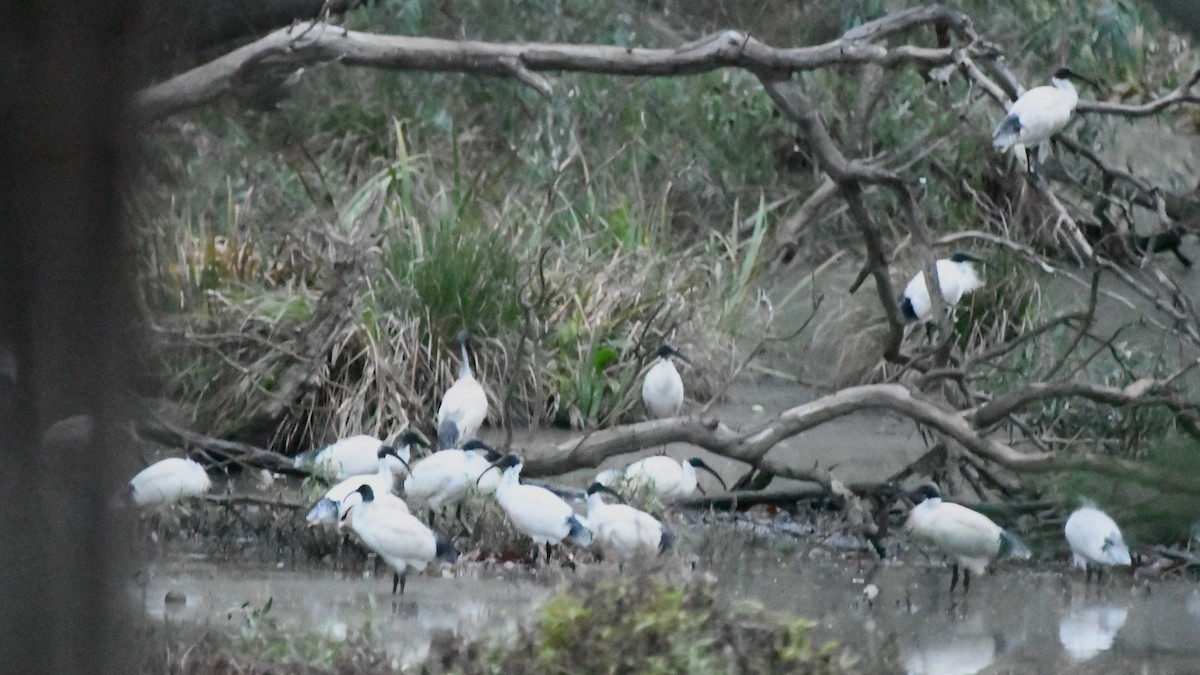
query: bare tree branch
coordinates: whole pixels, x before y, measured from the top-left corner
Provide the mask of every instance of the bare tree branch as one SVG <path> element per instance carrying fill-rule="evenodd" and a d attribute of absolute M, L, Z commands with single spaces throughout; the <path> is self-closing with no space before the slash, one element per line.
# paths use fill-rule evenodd
<path fill-rule="evenodd" d="M 326 63 L 396 70 L 467 73 L 517 79 L 548 96 L 552 90 L 549 82 L 535 73 L 565 71 L 633 76 L 689 75 L 725 67 L 740 67 L 759 73 L 791 73 L 841 64 L 919 65 L 932 66 L 949 64 L 955 56 L 951 47 L 885 46 L 878 41 L 926 25 L 943 26 L 970 40 L 973 36 L 967 16 L 937 4 L 894 13 L 854 29 L 841 38 L 821 45 L 785 49 L 773 48 L 738 30 L 724 30 L 678 48 L 651 49 L 615 46 L 536 43 L 495 43 L 362 33 L 320 23 L 307 24 L 302 32 L 284 28 L 208 63 L 139 92 L 133 107 L 142 120 L 154 120 L 208 103 L 261 82 L 278 84 L 308 67 Z M 994 48 L 973 44 L 967 50 L 981 55 L 994 53 Z"/>

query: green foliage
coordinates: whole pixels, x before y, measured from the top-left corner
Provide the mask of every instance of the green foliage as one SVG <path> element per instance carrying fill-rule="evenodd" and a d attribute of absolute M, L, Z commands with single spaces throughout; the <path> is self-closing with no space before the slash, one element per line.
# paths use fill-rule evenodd
<path fill-rule="evenodd" d="M 583 580 L 543 603 L 531 625 L 524 626 L 516 639 L 497 646 L 454 645 L 451 652 L 432 655 L 426 665 L 432 673 L 554 672 L 565 664 L 586 664 L 589 673 L 689 674 L 694 675 L 737 673 L 838 673 L 850 671 L 856 661 L 835 644 L 813 645 L 810 635 L 813 622 L 781 619 L 765 612 L 760 606 L 747 604 L 732 607 L 717 598 L 709 584 L 693 582 L 680 586 L 650 576 L 598 582 Z"/>

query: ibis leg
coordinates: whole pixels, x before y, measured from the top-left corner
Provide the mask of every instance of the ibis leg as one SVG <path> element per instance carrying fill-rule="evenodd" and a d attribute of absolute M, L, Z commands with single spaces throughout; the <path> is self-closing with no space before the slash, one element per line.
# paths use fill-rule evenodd
<path fill-rule="evenodd" d="M 1085 570 L 1085 585 L 1091 582 L 1093 571 L 1092 567 L 1086 565 Z"/>
<path fill-rule="evenodd" d="M 548 566 L 551 558 L 551 544 L 548 542 L 546 542 L 545 547 L 545 552 L 546 554 L 545 561 Z"/>
<path fill-rule="evenodd" d="M 959 575 L 959 570 L 957 564 L 952 564 L 952 579 L 950 587 L 950 591 L 953 592 L 957 586 Z"/>
<path fill-rule="evenodd" d="M 394 571 L 393 578 L 393 587 L 392 594 L 395 595 L 397 591 L 397 588 L 400 582 L 400 575 Z"/>
<path fill-rule="evenodd" d="M 457 505 L 455 511 L 455 517 L 468 538 L 472 536 L 472 532 L 463 519 L 462 514 L 462 502 L 460 501 Z"/>
<path fill-rule="evenodd" d="M 963 574 L 963 579 L 964 595 L 969 591 L 970 579 L 970 570 L 965 568 L 964 567 Z"/>

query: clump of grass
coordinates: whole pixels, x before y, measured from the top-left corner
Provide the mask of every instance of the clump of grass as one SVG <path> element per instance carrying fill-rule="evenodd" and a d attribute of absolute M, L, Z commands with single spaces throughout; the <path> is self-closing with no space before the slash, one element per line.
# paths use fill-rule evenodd
<path fill-rule="evenodd" d="M 773 616 L 754 604 L 730 604 L 717 598 L 712 585 L 697 581 L 679 585 L 652 576 L 610 581 L 582 578 L 543 604 L 532 623 L 521 628 L 518 637 L 497 645 L 484 640 L 436 645 L 424 667 L 427 673 L 551 672 L 566 663 L 586 664 L 589 672 L 604 673 L 808 673 L 850 673 L 857 661 L 835 643 L 814 644 L 811 635 L 812 622 Z"/>

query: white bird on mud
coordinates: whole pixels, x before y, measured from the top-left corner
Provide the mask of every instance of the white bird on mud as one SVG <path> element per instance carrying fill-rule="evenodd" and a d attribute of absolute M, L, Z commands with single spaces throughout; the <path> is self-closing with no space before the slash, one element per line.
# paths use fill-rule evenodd
<path fill-rule="evenodd" d="M 1029 148 L 1048 140 L 1068 125 L 1079 100 L 1078 92 L 1069 80 L 1076 79 L 1100 89 L 1095 82 L 1065 67 L 1056 71 L 1051 79 L 1051 85 L 1032 88 L 1020 96 L 1009 109 L 1008 113 L 997 125 L 993 134 L 993 143 L 996 150 L 1002 152 L 1019 144 L 1026 147 L 1027 168 L 1030 173 L 1036 175 L 1034 157 Z"/>
<path fill-rule="evenodd" d="M 392 593 L 403 593 L 409 567 L 421 571 L 436 557 L 453 563 L 458 554 L 449 540 L 437 537 L 434 532 L 410 514 L 402 499 L 386 493 L 377 495 L 369 484 L 363 484 L 342 501 L 340 519 L 346 521 L 365 545 L 385 561 L 394 571 Z"/>
<path fill-rule="evenodd" d="M 963 296 L 979 288 L 983 285 L 972 264 L 984 261 L 966 253 L 958 252 L 948 259 L 940 259 L 936 261 L 938 281 L 946 306 L 951 309 L 956 306 Z M 932 302 L 925 280 L 923 271 L 919 271 L 908 283 L 898 301 L 902 316 L 908 321 L 926 323 L 928 327 L 932 319 Z"/>
<path fill-rule="evenodd" d="M 611 552 L 623 559 L 629 559 L 639 554 L 664 552 L 671 547 L 674 537 L 662 522 L 645 512 L 624 504 L 605 504 L 600 492 L 608 492 L 620 499 L 620 495 L 601 483 L 595 482 L 587 489 L 587 525 L 593 532 L 597 541 L 605 551 Z"/>
<path fill-rule="evenodd" d="M 910 495 L 916 504 L 911 510 L 905 525 L 906 532 L 939 548 L 952 559 L 952 581 L 949 590 L 953 591 L 958 582 L 959 566 L 963 567 L 964 592 L 969 590 L 970 574 L 982 575 L 991 561 L 1003 555 L 1028 558 L 1029 552 L 1022 543 L 984 515 L 957 504 L 943 502 L 937 489 L 930 485 L 922 485 Z"/>
<path fill-rule="evenodd" d="M 331 487 L 306 516 L 306 521 L 311 524 L 338 522 L 338 516 L 341 502 L 352 493 L 356 492 L 361 485 L 369 485 L 375 494 L 391 494 L 395 484 L 395 476 L 388 458 L 398 459 L 407 467 L 407 463 L 389 446 L 381 446 L 377 453 L 378 471 L 373 474 L 352 476 Z M 424 442 L 414 433 L 411 442 Z"/>
<path fill-rule="evenodd" d="M 130 481 L 133 502 L 138 506 L 148 506 L 173 503 L 185 498 L 202 495 L 210 489 L 211 482 L 204 469 L 200 464 L 190 459 L 178 458 L 167 458 L 150 465 L 136 474 Z"/>
<path fill-rule="evenodd" d="M 490 465 L 489 470 L 493 468 L 505 470 L 495 490 L 496 499 L 516 529 L 529 536 L 536 545 L 545 544 L 546 562 L 550 563 L 551 545 L 560 544 L 567 536 L 582 546 L 588 546 L 593 540 L 593 534 L 564 500 L 545 488 L 520 484 L 521 459 L 515 454 L 510 453 Z"/>
<path fill-rule="evenodd" d="M 438 434 L 437 441 L 439 450 L 453 448 L 475 436 L 487 416 L 488 404 L 486 393 L 480 383 L 475 379 L 469 362 L 467 346 L 471 335 L 464 329 L 457 335 L 462 359 L 457 380 L 444 394 L 437 414 Z"/>
<path fill-rule="evenodd" d="M 441 449 L 413 465 L 408 477 L 404 480 L 404 493 L 412 502 L 425 504 L 429 510 L 429 523 L 433 524 L 434 514 L 444 506 L 457 503 L 459 509 L 455 514 L 461 523 L 461 501 L 470 486 L 475 485 L 480 493 L 492 493 L 501 478 L 497 472 L 483 476 L 491 464 L 503 456 L 481 440 L 473 439 L 464 444 L 462 449 Z"/>
<path fill-rule="evenodd" d="M 378 451 L 387 445 L 374 436 L 366 435 L 356 435 L 341 439 L 313 453 L 307 453 L 296 457 L 294 461 L 296 468 L 309 471 L 339 481 L 344 480 L 351 476 L 375 473 L 378 467 Z M 393 471 L 398 473 L 403 466 L 399 459 L 408 462 L 410 451 L 406 445 L 396 451 L 397 457 L 387 459 Z"/>
<path fill-rule="evenodd" d="M 1127 566 L 1131 564 L 1130 554 L 1117 525 L 1107 514 L 1091 506 L 1085 506 L 1074 511 L 1067 520 L 1064 528 L 1065 536 L 1072 552 L 1074 565 L 1085 570 L 1085 579 L 1090 580 L 1094 566 L 1098 580 L 1104 566 Z"/>
<path fill-rule="evenodd" d="M 684 400 L 684 390 L 682 380 L 671 359 L 672 355 L 690 364 L 689 360 L 669 344 L 662 344 L 657 353 L 657 361 L 646 374 L 643 381 L 642 394 L 643 401 L 650 415 L 655 418 L 664 418 L 678 416 Z"/>
<path fill-rule="evenodd" d="M 607 486 L 621 480 L 628 490 L 637 490 L 652 486 L 658 496 L 665 501 L 688 497 L 698 488 L 697 468 L 703 469 L 715 477 L 722 486 L 723 490 L 727 488 L 721 476 L 710 466 L 698 457 L 691 458 L 681 463 L 667 456 L 652 456 L 634 462 L 623 469 L 601 471 L 595 481 Z"/>

